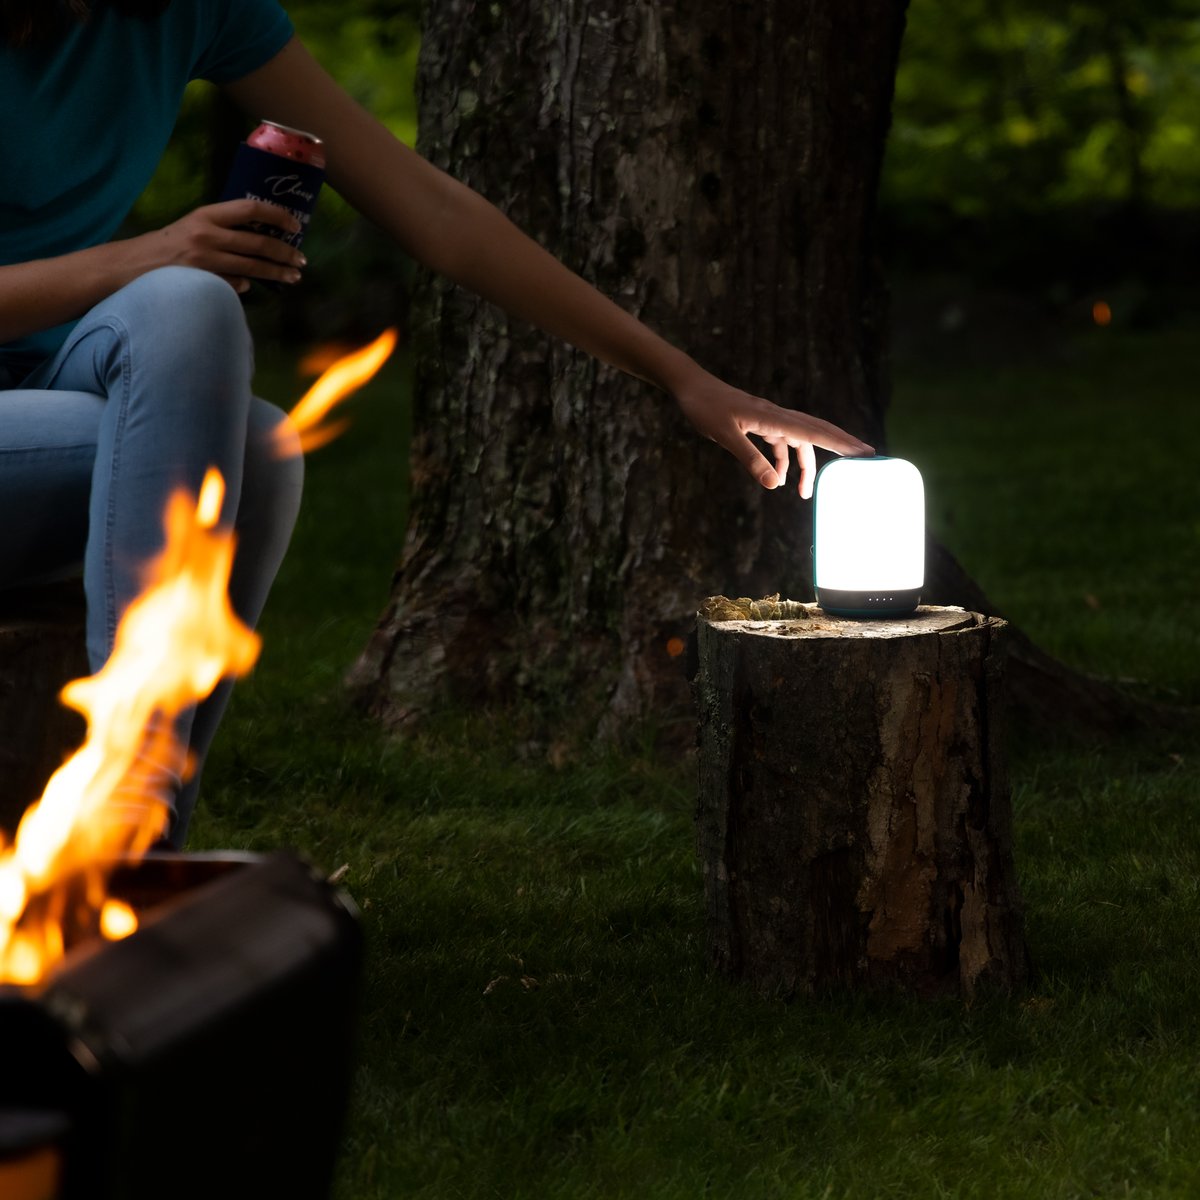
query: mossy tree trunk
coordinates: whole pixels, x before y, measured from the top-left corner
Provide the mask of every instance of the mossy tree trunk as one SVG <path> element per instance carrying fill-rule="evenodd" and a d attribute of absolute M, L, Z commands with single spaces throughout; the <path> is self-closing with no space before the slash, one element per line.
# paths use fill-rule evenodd
<path fill-rule="evenodd" d="M 823 415 L 881 445 L 886 396 L 884 290 L 873 238 L 873 212 L 907 0 L 695 0 L 543 0 L 539 3 L 441 0 L 427 7 L 419 80 L 421 152 L 487 196 L 562 260 L 713 371 L 750 391 Z M 572 692 L 582 687 L 610 721 L 669 710 L 689 721 L 686 680 L 667 646 L 689 630 L 699 598 L 714 592 L 808 594 L 808 510 L 791 489 L 763 493 L 723 451 L 695 436 L 666 397 L 543 336 L 440 279 L 423 280 L 414 316 L 417 367 L 412 522 L 390 605 L 352 677 L 373 709 L 395 724 L 439 701 L 504 698 L 522 690 Z"/>

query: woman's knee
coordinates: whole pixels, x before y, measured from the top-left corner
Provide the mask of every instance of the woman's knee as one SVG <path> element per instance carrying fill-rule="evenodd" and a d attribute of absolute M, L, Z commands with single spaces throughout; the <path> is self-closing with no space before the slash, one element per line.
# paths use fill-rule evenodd
<path fill-rule="evenodd" d="M 252 366 L 250 334 L 238 295 L 228 283 L 209 271 L 183 266 L 167 266 L 147 272 L 110 298 L 110 304 L 129 332 L 143 342 L 152 341 L 159 352 L 173 360 L 195 353 L 206 360 L 222 359 L 249 375 Z"/>

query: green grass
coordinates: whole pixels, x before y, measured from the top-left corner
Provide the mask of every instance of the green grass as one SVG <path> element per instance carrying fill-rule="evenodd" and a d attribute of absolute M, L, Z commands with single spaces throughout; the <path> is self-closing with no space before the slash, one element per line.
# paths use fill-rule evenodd
<path fill-rule="evenodd" d="M 1076 339 L 1054 363 L 982 366 L 937 372 L 913 364 L 899 375 L 894 413 L 889 425 L 895 452 L 918 460 L 926 477 L 929 521 L 1003 611 L 1014 616 L 1048 650 L 1082 668 L 1105 677 L 1144 681 L 1189 703 L 1200 704 L 1195 617 L 1200 569 L 1200 472 L 1191 467 L 1200 449 L 1193 381 L 1196 328 L 1190 325 L 1146 335 L 1100 328 Z"/>
<path fill-rule="evenodd" d="M 328 869 L 349 863 L 348 887 L 362 907 L 369 952 L 354 1099 L 337 1193 L 340 1200 L 427 1198 L 959 1197 L 1194 1196 L 1200 1193 L 1200 840 L 1196 836 L 1200 743 L 1180 737 L 1079 748 L 1030 743 L 1014 751 L 1016 849 L 1037 976 L 1026 994 L 964 1006 L 888 995 L 772 1000 L 712 976 L 703 964 L 701 886 L 692 843 L 693 764 L 590 751 L 554 767 L 538 742 L 483 714 L 460 714 L 414 742 L 392 743 L 346 707 L 339 683 L 383 607 L 403 525 L 405 428 L 401 369 L 392 368 L 355 403 L 356 425 L 342 441 L 312 457 L 302 525 L 263 624 L 264 661 L 239 690 L 211 760 L 192 842 L 201 846 L 298 847 Z M 891 425 L 896 449 L 926 472 L 932 520 L 1005 610 L 1045 644 L 1084 670 L 1141 680 L 1150 691 L 1200 703 L 1200 655 L 1194 627 L 1200 556 L 1191 332 L 1084 339 L 1057 365 L 1006 368 L 901 364 Z M 277 363 L 262 388 L 282 401 L 295 386 Z"/>

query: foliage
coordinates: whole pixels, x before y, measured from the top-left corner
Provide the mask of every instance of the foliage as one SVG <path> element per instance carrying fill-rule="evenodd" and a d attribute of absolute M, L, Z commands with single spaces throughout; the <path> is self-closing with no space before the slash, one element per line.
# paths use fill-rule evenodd
<path fill-rule="evenodd" d="M 1192 210 L 1200 206 L 1200 4 L 1195 0 L 1161 0 L 1150 6 L 1131 0 L 1004 0 L 912 0 L 897 79 L 893 126 L 881 187 L 894 261 L 956 264 L 983 275 L 1016 258 L 1077 281 L 1103 255 L 1111 275 L 1177 272 L 1186 239 L 1200 242 L 1200 227 L 1161 229 L 1157 253 L 1144 243 L 1145 212 Z M 303 40 L 335 77 L 408 144 L 416 143 L 415 71 L 419 37 L 418 0 L 291 0 L 288 7 Z M 332 193 L 327 193 L 307 244 L 309 284 L 273 317 L 278 332 L 304 337 L 366 325 L 371 310 L 401 307 L 409 267 L 399 250 L 361 221 Z M 205 84 L 189 88 L 174 140 L 155 179 L 132 215 L 138 229 L 164 224 L 200 202 L 220 160 L 220 143 L 236 141 Z M 1105 218 L 1112 209 L 1139 217 L 1138 228 Z"/>
<path fill-rule="evenodd" d="M 933 205 L 960 216 L 981 216 L 1012 209 L 1028 212 L 1098 201 L 1138 205 L 1195 206 L 1200 197 L 1200 137 L 1195 116 L 1200 98 L 1200 10 L 1194 0 L 1163 0 L 1151 6 L 1132 0 L 1004 0 L 912 0 L 897 80 L 895 116 L 884 181 L 885 203 L 896 206 Z"/>
<path fill-rule="evenodd" d="M 1193 1196 L 1200 1184 L 1196 1091 L 1200 848 L 1195 837 L 1200 738 L 1151 739 L 1089 748 L 1028 743 L 1014 760 L 1017 855 L 1038 978 L 1023 996 L 988 998 L 973 1008 L 887 996 L 831 997 L 782 1003 L 712 977 L 703 966 L 703 905 L 693 837 L 694 764 L 645 751 L 624 757 L 558 743 L 557 726 L 527 712 L 460 715 L 418 741 L 395 742 L 347 706 L 339 682 L 384 604 L 405 494 L 405 384 L 393 366 L 350 407 L 356 423 L 344 439 L 312 457 L 302 523 L 264 620 L 264 661 L 239 689 L 209 765 L 195 846 L 300 847 L 328 870 L 349 863 L 348 887 L 362 906 L 369 947 L 355 1097 L 337 1195 L 345 1200 L 470 1197 L 682 1200 L 701 1195 L 775 1198 Z M 1200 658 L 1189 601 L 1200 589 L 1200 496 L 1191 459 L 1194 327 L 1152 334 L 1109 327 L 1074 338 L 1058 358 L 939 366 L 934 358 L 900 360 L 892 446 L 924 467 L 932 517 L 1014 618 L 1081 668 L 1139 679 L 1138 687 L 1200 704 Z M 268 353 L 259 391 L 286 404 L 301 383 Z"/>

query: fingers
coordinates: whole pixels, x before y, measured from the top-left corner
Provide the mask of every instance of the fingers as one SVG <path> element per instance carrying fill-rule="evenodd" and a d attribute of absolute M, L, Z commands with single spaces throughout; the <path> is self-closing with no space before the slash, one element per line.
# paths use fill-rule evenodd
<path fill-rule="evenodd" d="M 789 460 L 789 449 L 786 442 L 776 442 L 773 447 L 775 455 L 777 480 L 778 486 L 783 486 L 786 482 Z"/>
<path fill-rule="evenodd" d="M 299 281 L 306 258 L 288 241 L 265 232 L 269 228 L 299 227 L 298 222 L 285 210 L 261 201 L 241 200 L 202 207 L 161 232 L 172 249 L 174 261 L 208 270 L 227 278 L 258 279 L 291 284 Z"/>
<path fill-rule="evenodd" d="M 303 266 L 307 261 L 300 252 L 282 240 L 263 233 L 252 230 L 233 229 L 224 232 L 222 247 L 228 251 L 250 257 L 272 260 L 289 266 Z"/>
<path fill-rule="evenodd" d="M 726 448 L 730 450 L 752 477 L 764 488 L 771 489 L 778 487 L 782 480 L 765 456 L 745 437 L 738 437 L 733 444 L 726 444 Z"/>
<path fill-rule="evenodd" d="M 747 414 L 739 423 L 743 433 L 752 433 L 772 442 L 783 440 L 793 448 L 808 443 L 845 455 L 872 455 L 875 449 L 869 444 L 824 420 L 799 411 L 782 409 L 768 404 L 763 414 Z"/>
<path fill-rule="evenodd" d="M 260 200 L 245 198 L 208 205 L 196 211 L 205 213 L 217 224 L 230 228 L 257 222 L 293 234 L 302 231 L 302 224 L 286 208 Z"/>
<path fill-rule="evenodd" d="M 748 414 L 738 421 L 739 433 L 733 445 L 725 443 L 762 486 L 769 488 L 780 486 L 786 481 L 790 448 L 794 450 L 799 473 L 798 492 L 803 499 L 811 499 L 817 470 L 815 445 L 848 455 L 868 455 L 874 452 L 869 444 L 830 423 L 802 412 L 781 409 L 764 401 L 765 411 Z M 761 469 L 765 459 L 754 449 L 747 434 L 763 438 L 772 446 L 776 466 L 769 476 Z M 749 452 L 743 451 L 742 446 L 750 446 Z"/>
<path fill-rule="evenodd" d="M 803 412 L 779 407 L 764 399 L 729 386 L 712 376 L 702 375 L 697 386 L 680 390 L 675 397 L 684 413 L 699 432 L 726 448 L 761 486 L 772 490 L 786 481 L 790 448 L 794 448 L 799 471 L 798 488 L 803 499 L 811 497 L 816 473 L 815 446 L 846 455 L 871 455 L 875 451 L 870 444 L 826 421 Z M 774 464 L 751 442 L 751 437 L 760 438 L 770 446 Z"/>
<path fill-rule="evenodd" d="M 875 454 L 873 446 L 830 423 L 810 416 L 809 421 L 816 426 L 807 440 L 812 445 L 816 445 L 843 455 L 861 456 Z"/>
<path fill-rule="evenodd" d="M 787 479 L 789 454 L 793 449 L 799 471 L 798 490 L 801 497 L 807 499 L 811 497 L 817 470 L 814 440 L 798 438 L 793 434 L 782 435 L 768 442 L 775 461 L 774 467 L 745 433 L 737 432 L 730 438 L 714 438 L 735 456 L 752 477 L 764 488 L 773 489 L 783 485 Z M 842 441 L 850 445 L 867 445 L 845 435 Z"/>
<path fill-rule="evenodd" d="M 801 498 L 807 499 L 811 497 L 816 474 L 816 462 L 814 449 L 812 443 L 805 442 L 795 447 L 795 451 L 800 473 L 798 488 Z"/>
<path fill-rule="evenodd" d="M 223 250 L 212 249 L 194 264 L 225 277 L 267 280 L 290 284 L 298 282 L 302 277 L 299 268 L 251 255 L 241 254 Z"/>
<path fill-rule="evenodd" d="M 765 456 L 759 453 L 747 439 L 743 438 L 740 442 L 748 448 L 748 452 L 735 452 L 745 468 L 764 488 L 771 489 L 783 486 L 786 481 L 788 469 L 789 445 L 786 440 L 777 441 L 771 446 L 775 459 L 775 465 L 773 471 Z M 798 490 L 802 499 L 811 499 L 817 468 L 815 452 L 812 442 L 802 442 L 794 446 L 799 475 Z"/>
<path fill-rule="evenodd" d="M 874 447 L 826 421 L 803 414 L 798 414 L 802 419 L 795 428 L 784 431 L 783 435 L 789 444 L 796 448 L 815 445 L 842 455 L 860 456 L 874 454 Z"/>

